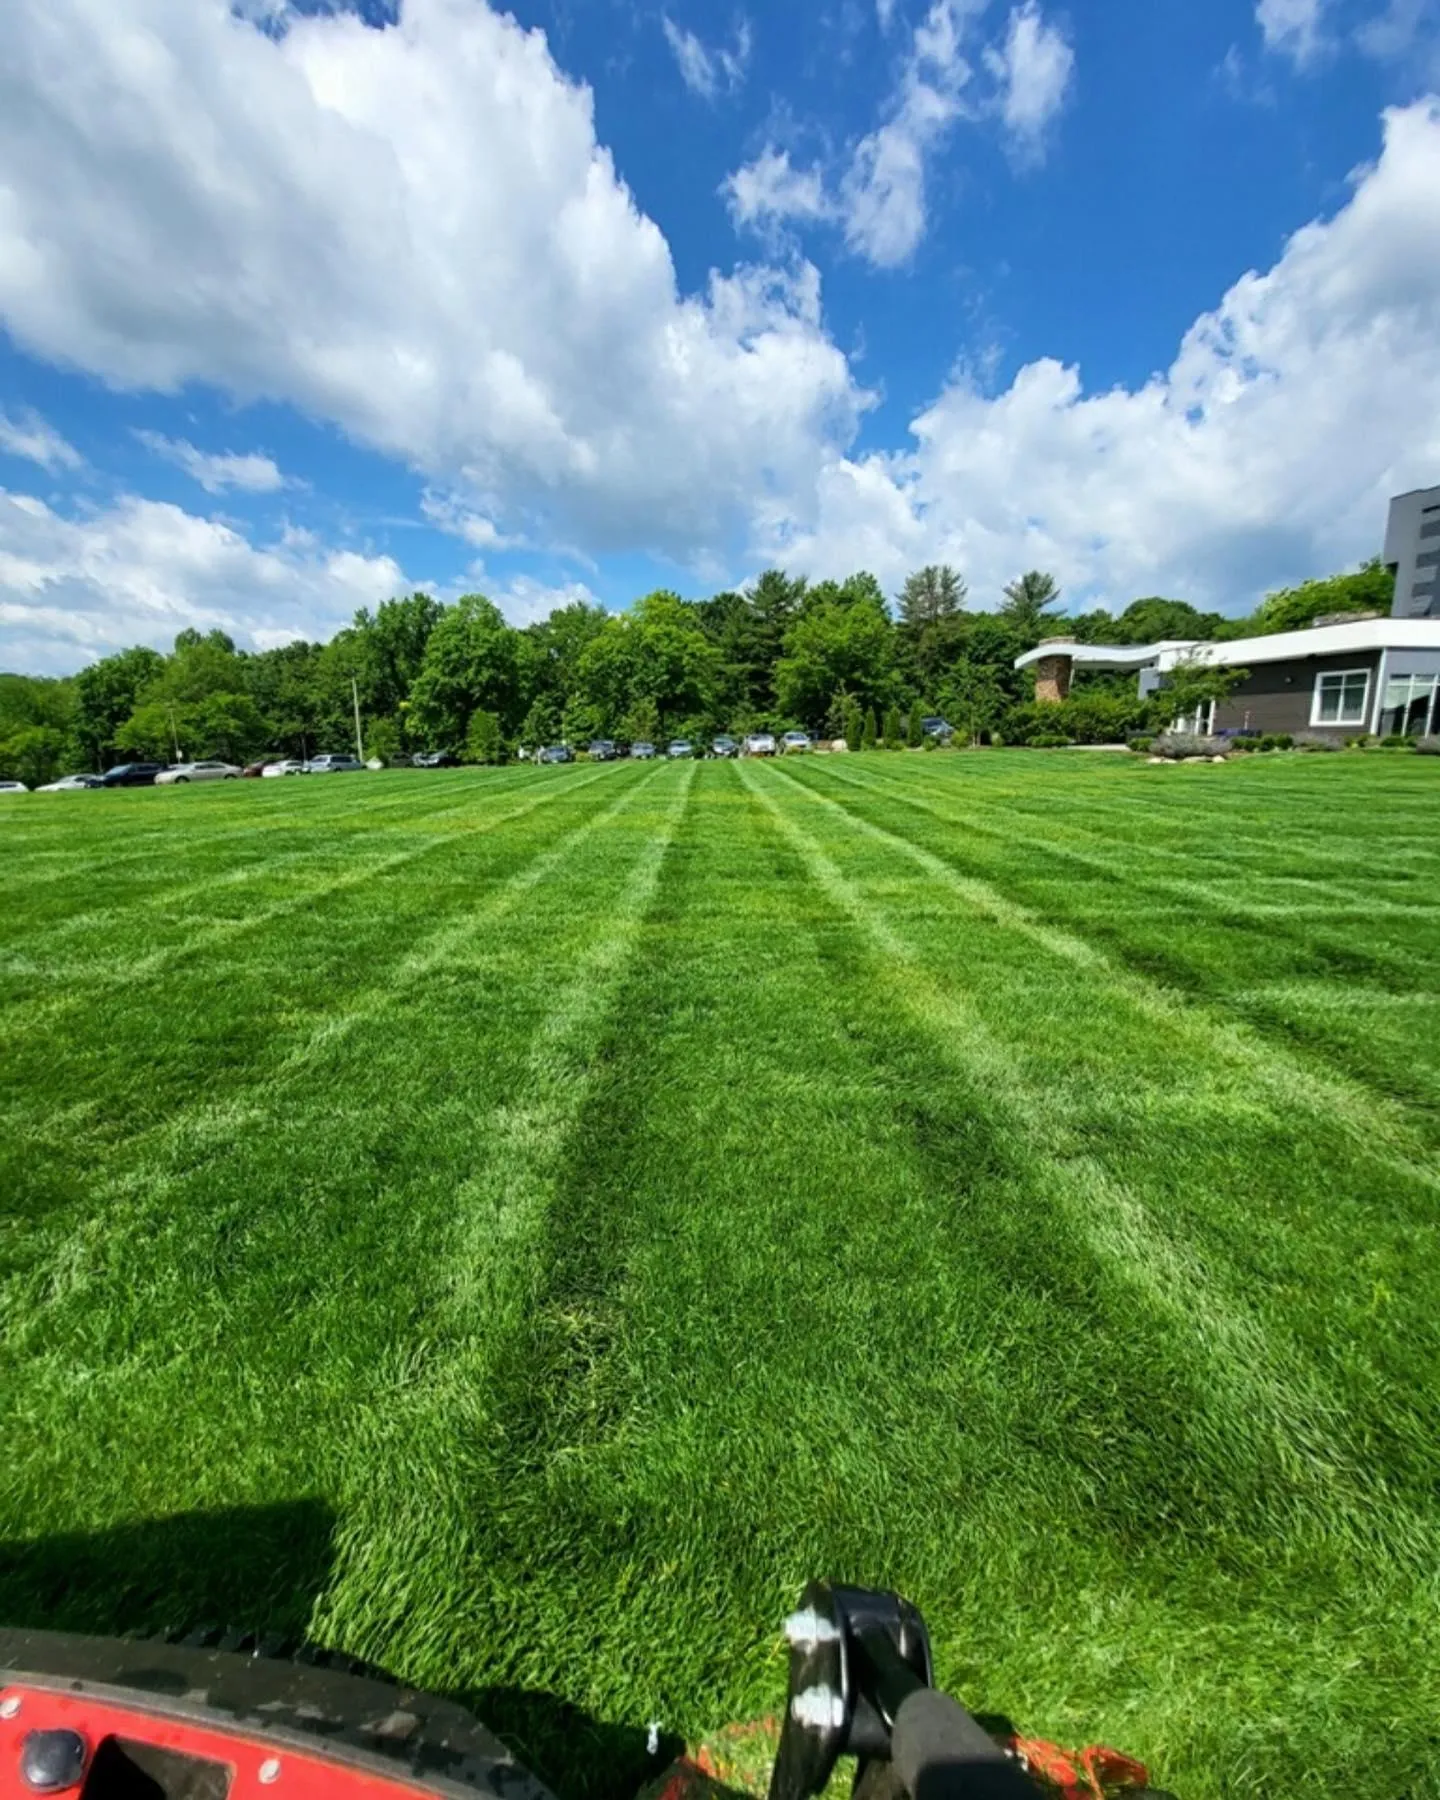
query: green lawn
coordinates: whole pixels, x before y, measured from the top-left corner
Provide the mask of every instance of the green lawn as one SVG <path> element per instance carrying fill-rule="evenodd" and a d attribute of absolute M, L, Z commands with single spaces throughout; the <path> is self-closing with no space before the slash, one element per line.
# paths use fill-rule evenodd
<path fill-rule="evenodd" d="M 457 771 L 30 798 L 4 803 L 1 881 L 0 1622 L 131 1632 L 220 1620 L 305 1634 L 477 1703 L 569 1795 L 618 1792 L 647 1719 L 689 1736 L 775 1708 L 785 1679 L 777 1623 L 809 1576 L 898 1586 L 928 1614 L 945 1683 L 1040 1734 L 1130 1749 L 1186 1800 L 1245 1794 L 1417 1797 L 1440 1791 L 1440 765 L 1375 754 L 1158 768 L 1120 757 L 1018 752 L 722 764 Z"/>

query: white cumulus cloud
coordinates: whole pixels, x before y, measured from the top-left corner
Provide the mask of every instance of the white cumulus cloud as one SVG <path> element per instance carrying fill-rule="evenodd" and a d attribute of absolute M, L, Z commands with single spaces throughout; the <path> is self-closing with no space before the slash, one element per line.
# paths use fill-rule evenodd
<path fill-rule="evenodd" d="M 134 435 L 152 453 L 180 467 L 208 493 L 217 495 L 231 489 L 252 493 L 277 492 L 286 485 L 285 478 L 272 458 L 256 453 L 206 453 L 184 439 L 174 440 L 151 430 L 137 430 Z"/>
<path fill-rule="evenodd" d="M 24 349 L 136 391 L 208 382 L 236 399 L 285 401 L 412 465 L 433 481 L 493 498 L 497 528 L 536 540 L 694 556 L 738 541 L 756 491 L 803 487 L 853 432 L 865 399 L 820 321 L 812 272 L 743 268 L 682 294 L 664 236 L 639 210 L 595 136 L 591 92 L 557 70 L 544 38 L 478 0 L 405 0 L 395 26 L 375 31 L 347 12 L 292 18 L 277 36 L 235 17 L 226 0 L 9 0 L 0 77 L 0 319 Z"/>
<path fill-rule="evenodd" d="M 908 262 L 924 237 L 929 222 L 928 170 L 959 122 L 998 123 L 1018 164 L 1036 163 L 1044 157 L 1049 126 L 1065 101 L 1074 69 L 1075 55 L 1063 31 L 1044 17 L 1038 0 L 1027 0 L 1011 12 L 1002 38 L 988 44 L 978 40 L 988 0 L 934 0 L 913 31 L 879 124 L 853 144 L 832 185 L 821 168 L 796 169 L 787 152 L 768 144 L 759 157 L 732 173 L 722 185 L 735 226 L 755 229 L 763 236 L 785 221 L 807 224 L 839 221 L 849 249 L 878 268 L 896 268 Z"/>
<path fill-rule="evenodd" d="M 1327 0 L 1257 0 L 1255 17 L 1267 49 L 1289 56 L 1299 66 L 1311 63 L 1322 49 L 1325 41 L 1323 27 Z"/>
<path fill-rule="evenodd" d="M 541 621 L 559 608 L 578 603 L 594 606 L 602 603 L 587 585 L 579 581 L 557 584 L 549 584 L 529 576 L 521 576 L 500 584 L 481 582 L 483 590 L 493 601 L 510 624 L 522 627 Z"/>
<path fill-rule="evenodd" d="M 805 510 L 772 507 L 761 519 L 754 553 L 822 572 L 867 565 L 893 585 L 918 563 L 944 559 L 963 567 L 981 605 L 1024 567 L 1051 568 L 1073 599 L 1089 595 L 1121 607 L 1140 593 L 1167 593 L 1237 613 L 1275 584 L 1342 566 L 1379 550 L 1389 495 L 1440 479 L 1440 101 L 1433 99 L 1386 114 L 1383 155 L 1354 177 L 1352 197 L 1335 217 L 1296 231 L 1274 268 L 1245 275 L 1189 330 L 1171 366 L 1138 388 L 1086 394 L 1079 371 L 1048 358 L 1026 365 L 999 395 L 958 376 L 913 423 L 910 450 L 831 462 Z"/>
<path fill-rule="evenodd" d="M 31 461 L 50 471 L 81 468 L 84 460 L 69 442 L 35 411 L 27 410 L 13 416 L 0 408 L 0 452 Z"/>
<path fill-rule="evenodd" d="M 814 221 L 830 218 L 835 210 L 827 195 L 822 172 L 817 167 L 797 168 L 791 163 L 789 152 L 768 145 L 757 158 L 729 175 L 721 187 L 736 226 L 761 226 L 793 220 Z"/>
<path fill-rule="evenodd" d="M 747 20 L 742 19 L 736 30 L 732 45 L 709 48 L 694 32 L 676 25 L 667 14 L 662 16 L 662 28 L 685 84 L 693 92 L 712 101 L 723 91 L 732 93 L 742 85 L 748 67 L 752 46 L 751 29 Z"/>
<path fill-rule="evenodd" d="M 1036 0 L 1025 0 L 1025 4 L 1011 12 L 1004 48 L 987 54 L 987 61 L 1001 84 L 999 110 L 1015 153 L 1023 161 L 1037 161 L 1043 154 L 1047 131 L 1063 105 L 1071 83 L 1075 60 L 1074 52 L 1062 29 L 1045 21 Z"/>
<path fill-rule="evenodd" d="M 474 510 L 461 496 L 428 489 L 422 497 L 421 510 L 425 519 L 438 528 L 482 551 L 514 547 L 520 540 L 505 537 L 489 516 Z"/>
<path fill-rule="evenodd" d="M 961 49 L 976 0 L 936 0 L 915 31 L 889 118 L 857 143 L 841 185 L 846 240 L 849 247 L 879 267 L 895 267 L 911 257 L 926 228 L 926 160 L 940 145 L 962 110 L 962 96 L 975 71 Z"/>
<path fill-rule="evenodd" d="M 261 547 L 223 523 L 193 515 L 176 506 L 128 496 L 93 514 L 67 518 L 34 496 L 0 490 L 0 626 L 7 665 L 43 672 L 68 673 L 95 657 L 140 641 L 166 649 L 181 629 L 222 627 L 242 645 L 265 648 L 300 637 L 328 638 L 363 605 L 373 605 L 409 586 L 394 559 L 325 548 L 304 535 Z"/>

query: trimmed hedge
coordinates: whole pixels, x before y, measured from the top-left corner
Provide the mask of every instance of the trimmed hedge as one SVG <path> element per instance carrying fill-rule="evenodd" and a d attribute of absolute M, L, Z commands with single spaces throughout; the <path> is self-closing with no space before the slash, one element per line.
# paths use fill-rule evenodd
<path fill-rule="evenodd" d="M 1150 753 L 1172 760 L 1179 760 L 1189 757 L 1212 757 L 1225 754 L 1228 747 L 1226 739 L 1196 734 L 1180 733 L 1164 733 L 1154 739 Z"/>

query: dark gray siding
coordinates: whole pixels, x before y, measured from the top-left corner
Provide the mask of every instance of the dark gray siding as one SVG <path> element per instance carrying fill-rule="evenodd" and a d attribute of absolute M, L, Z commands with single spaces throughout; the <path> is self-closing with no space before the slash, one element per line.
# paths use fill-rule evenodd
<path fill-rule="evenodd" d="M 1247 728 L 1264 733 L 1292 733 L 1314 730 L 1346 736 L 1368 729 L 1373 710 L 1380 652 L 1376 650 L 1292 659 L 1256 665 L 1242 684 L 1216 710 L 1215 729 L 1232 731 Z M 1311 718 L 1317 673 L 1324 671 L 1363 669 L 1370 671 L 1365 725 L 1311 726 Z"/>
<path fill-rule="evenodd" d="M 1397 577 L 1392 617 L 1440 617 L 1440 524 L 1440 487 L 1400 495 L 1391 500 L 1383 559 Z"/>

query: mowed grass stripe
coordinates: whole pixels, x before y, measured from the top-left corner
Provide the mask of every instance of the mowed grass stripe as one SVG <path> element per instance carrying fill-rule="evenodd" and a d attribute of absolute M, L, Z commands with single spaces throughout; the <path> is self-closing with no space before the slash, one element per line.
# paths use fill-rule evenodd
<path fill-rule="evenodd" d="M 889 961 L 825 892 L 731 767 L 700 770 L 695 800 L 599 1060 L 551 1218 L 544 1284 L 485 1401 L 461 1525 L 447 1532 L 425 1610 L 444 1626 L 414 1630 L 417 1676 L 465 1667 L 465 1687 L 567 1791 L 621 1796 L 627 1773 L 600 1759 L 579 1768 L 520 1695 L 542 1689 L 603 1718 L 657 1718 L 685 1733 L 772 1710 L 785 1671 L 774 1634 L 756 1621 L 814 1570 L 900 1585 L 933 1619 L 944 1675 L 972 1698 L 1065 1737 L 1101 1734 L 1153 1755 L 1183 1793 L 1216 1794 L 1247 1770 L 1365 1769 L 1365 1710 L 1382 1704 L 1405 1751 L 1425 1754 L 1425 1709 L 1376 1678 L 1345 1721 L 1306 1700 L 1320 1644 L 1366 1659 L 1383 1647 L 1396 1600 L 1350 1578 L 1345 1541 L 1320 1534 L 1280 1552 L 1289 1522 L 1272 1455 L 1248 1464 L 1227 1433 L 1210 1431 L 1209 1359 L 1097 1255 L 1053 1197 L 1019 1133 L 896 1003 Z"/>
<path fill-rule="evenodd" d="M 0 1185 L 8 1204 L 0 1219 L 0 1247 L 23 1270 L 40 1251 L 34 1227 L 42 1219 L 84 1221 L 67 1236 L 67 1253 L 82 1262 L 104 1252 L 109 1214 L 94 1198 L 155 1175 L 149 1133 L 166 1133 L 177 1117 L 209 1102 L 230 1102 L 283 1055 L 285 1043 L 346 1003 L 454 909 L 468 907 L 494 880 L 525 861 L 573 816 L 589 818 L 591 801 L 580 783 L 536 792 L 514 771 L 515 794 L 549 798 L 543 807 L 527 806 L 501 830 L 455 830 L 426 857 L 421 881 L 408 861 L 381 880 L 372 875 L 312 905 L 313 889 L 287 889 L 295 902 L 280 925 L 261 935 L 247 934 L 171 965 L 162 980 L 96 993 L 38 1029 L 15 1033 L 5 1052 L 8 1079 L 0 1099 Z M 204 1146 L 170 1130 L 168 1156 L 184 1167 L 205 1166 Z M 142 943 L 151 929 L 147 912 L 136 910 L 129 928 Z M 308 1077 L 297 1069 L 294 1086 L 302 1091 Z"/>
<path fill-rule="evenodd" d="M 176 939 L 131 961 L 121 961 L 102 940 L 83 969 L 69 963 L 65 971 L 66 993 L 56 997 L 12 1005 L 0 1019 L 0 1043 L 7 1034 L 47 1027 L 65 1013 L 92 1000 L 97 992 L 149 983 L 173 969 L 175 965 L 371 881 L 382 879 L 454 843 L 453 831 L 431 832 L 400 849 L 359 861 L 352 856 L 344 871 L 306 885 L 298 894 L 282 883 L 283 897 L 253 909 L 238 918 L 223 919 L 196 929 L 187 913 L 174 920 Z M 487 833 L 524 818 L 560 797 L 614 776 L 607 770 L 576 777 L 565 786 L 550 784 L 521 803 L 491 814 L 476 814 L 476 796 L 468 795 L 423 818 L 428 827 L 443 817 L 465 814 L 464 833 Z M 147 935 L 163 935 L 159 928 L 166 915 L 158 909 L 148 923 Z"/>
<path fill-rule="evenodd" d="M 811 805 L 789 817 L 851 869 L 882 927 L 894 911 L 919 913 L 903 946 L 941 1006 L 956 1005 L 954 1056 L 983 1043 L 1000 1085 L 1030 1098 L 1026 1127 L 1049 1156 L 1104 1168 L 1106 1180 L 1097 1190 L 1097 1222 L 1121 1214 L 1105 1204 L 1105 1189 L 1163 1199 L 1163 1216 L 1150 1201 L 1151 1217 L 1236 1305 L 1264 1318 L 1271 1366 L 1291 1371 L 1318 1397 L 1300 1439 L 1332 1442 L 1345 1465 L 1364 1471 L 1363 1491 L 1382 1465 L 1394 1506 L 1355 1508 L 1328 1528 L 1367 1534 L 1395 1520 L 1398 1545 L 1406 1543 L 1413 1508 L 1429 1516 L 1428 1487 L 1437 1475 L 1435 1402 L 1422 1371 L 1440 1352 L 1433 1310 L 1414 1261 L 1437 1247 L 1431 1169 L 1410 1170 L 1384 1145 L 1358 1141 L 1351 1120 L 1296 1112 L 1288 1081 L 1261 1086 L 1222 1035 L 1208 1051 L 1203 1036 L 1179 1055 L 1169 1027 L 1156 1030 L 1124 990 L 1071 963 L 1047 964 L 1026 953 L 1027 938 L 1002 931 L 972 937 L 970 955 L 957 963 L 941 885 L 897 881 L 886 837 L 812 791 Z M 1166 1260 L 1154 1254 L 1134 1263 L 1136 1281 L 1150 1282 Z M 767 770 L 769 784 L 805 792 L 799 782 Z M 1316 1290 L 1328 1294 L 1323 1308 L 1309 1303 Z"/>
<path fill-rule="evenodd" d="M 368 778 L 359 792 L 351 782 L 293 778 L 281 781 L 207 784 L 184 790 L 114 790 L 89 795 L 41 796 L 38 804 L 55 807 L 54 815 L 28 821 L 7 836 L 16 853 L 0 871 L 0 897 L 7 898 L 3 918 L 9 920 L 10 907 L 34 892 L 95 873 L 99 864 L 108 878 L 142 881 L 148 867 L 173 861 L 177 829 L 183 829 L 187 845 L 215 847 L 268 838 L 276 832 L 343 821 L 362 807 L 371 819 L 399 812 L 409 819 L 424 811 L 415 782 L 438 791 L 425 797 L 447 807 L 454 799 L 454 790 L 430 776 L 397 772 L 383 777 L 387 787 L 381 798 Z M 464 770 L 464 780 L 475 790 L 501 783 L 506 775 L 502 769 Z M 343 788 L 308 806 L 309 788 Z"/>
<path fill-rule="evenodd" d="M 7 1373 L 0 1395 L 13 1476 L 3 1497 L 8 1536 L 83 1524 L 99 1511 L 142 1517 L 205 1504 L 268 1503 L 300 1493 L 347 1505 L 405 1484 L 411 1445 L 396 1443 L 390 1465 L 348 1460 L 359 1439 L 403 1406 L 406 1392 L 451 1338 L 456 1208 L 491 1153 L 495 1123 L 522 1110 L 555 1019 L 557 992 L 589 991 L 623 925 L 611 914 L 617 895 L 638 900 L 627 871 L 653 863 L 656 837 L 684 797 L 680 770 L 628 784 L 635 806 L 611 808 L 498 932 L 484 931 L 395 993 L 392 1005 L 318 1053 L 310 1085 L 275 1095 L 268 1122 L 218 1153 L 190 1158 L 140 1232 L 53 1230 L 43 1309 L 22 1337 L 17 1309 L 7 1306 Z M 71 1621 L 131 1630 L 173 1621 L 184 1583 L 168 1576 L 156 1589 L 72 1596 Z M 0 1581 L 2 1609 L 26 1591 L 22 1575 Z M 58 1433 L 43 1423 L 52 1410 L 66 1421 Z"/>
<path fill-rule="evenodd" d="M 647 1718 L 690 1733 L 773 1711 L 785 1675 L 776 1622 L 813 1573 L 898 1586 L 926 1609 L 944 1681 L 1048 1736 L 1124 1743 L 1188 1800 L 1291 1791 L 1385 1800 L 1435 1789 L 1437 1309 L 1434 1196 L 1337 1124 L 1264 1092 L 1223 1046 L 1182 1042 L 1092 966 L 1054 955 L 848 816 L 850 806 L 984 882 L 1024 914 L 1125 962 L 1097 928 L 1106 897 L 1074 885 L 1067 913 L 1039 850 L 964 845 L 964 826 L 841 789 L 839 809 L 814 799 L 823 764 L 636 770 L 409 866 L 68 1015 L 18 1068 L 10 1126 L 40 1121 L 57 1178 L 15 1165 L 37 1210 L 0 1217 L 1 1621 L 119 1632 L 221 1620 L 305 1630 L 476 1702 L 574 1800 L 629 1800 L 639 1781 L 610 1734 L 567 1731 L 551 1695 L 642 1734 Z M 1056 801 L 1106 848 L 1119 793 L 1140 836 L 1148 806 L 1168 844 L 1222 847 L 1234 814 L 1198 781 L 1145 788 L 1146 770 L 1008 753 L 894 760 L 892 778 L 961 813 L 968 782 L 1036 811 Z M 1326 820 L 1381 862 L 1393 774 L 1360 757 L 1284 778 L 1311 844 Z M 227 1510 L 318 1523 L 308 1569 Z M 1160 929 L 1174 905 L 1116 881 L 1113 906 L 1131 935 Z M 1260 769 L 1252 827 L 1286 860 L 1281 782 Z M 1237 931 L 1236 987 L 1274 964 Z M 636 872 L 665 840 L 652 891 L 632 915 Z M 492 808 L 535 789 L 507 770 Z M 834 765 L 879 785 L 883 758 Z M 109 941 L 140 942 L 140 904 Z M 238 1129 L 207 1134 L 204 1122 L 231 1106 Z"/>
<path fill-rule="evenodd" d="M 1070 964 L 1170 1032 L 1194 1055 L 1242 1061 L 1247 1076 L 1284 1105 L 1300 1105 L 1319 1119 L 1343 1121 L 1359 1145 L 1384 1145 L 1397 1172 L 1440 1191 L 1440 1171 L 1426 1160 L 1428 1147 L 1404 1108 L 1388 1097 L 1334 1072 L 1314 1070 L 1282 1048 L 1255 1035 L 1249 1026 L 1191 995 L 1164 987 L 1120 964 L 1077 932 L 1051 924 L 986 880 L 965 874 L 951 861 L 876 822 L 855 807 L 861 796 L 884 802 L 889 796 L 847 770 L 827 768 L 822 775 L 808 771 L 804 782 L 789 769 L 780 773 L 808 789 L 819 803 L 845 815 L 855 828 L 902 856 L 1004 928 L 1021 935 L 1050 957 Z M 837 797 L 836 788 L 850 791 L 849 805 Z"/>
<path fill-rule="evenodd" d="M 455 831 L 425 862 L 426 878 L 418 882 L 409 863 L 309 906 L 303 889 L 280 927 L 255 943 L 246 936 L 174 965 L 162 980 L 98 994 L 45 1030 L 19 1034 L 7 1053 L 11 1079 L 0 1107 L 0 1181 L 10 1197 L 9 1229 L 22 1249 L 32 1243 L 30 1227 L 46 1215 L 89 1214 L 90 1228 L 103 1239 L 108 1212 L 94 1198 L 154 1179 L 159 1154 L 189 1169 L 213 1155 L 205 1133 L 188 1137 L 187 1122 L 244 1101 L 245 1093 L 329 1017 L 367 999 L 369 990 L 450 916 L 466 914 L 573 820 L 591 820 L 593 804 L 586 785 L 572 783 L 565 791 L 549 790 L 550 803 L 492 815 L 505 828 Z M 307 1071 L 297 1065 L 291 1082 L 303 1088 Z M 622 792 L 636 779 L 632 771 L 616 784 Z M 143 913 L 133 923 L 142 934 L 148 925 Z M 41 1090 L 44 1107 L 28 1099 Z"/>
<path fill-rule="evenodd" d="M 454 1650 L 464 1617 L 434 1590 L 437 1580 L 448 1586 L 474 1530 L 474 1471 L 493 1438 L 495 1422 L 489 1380 L 497 1358 L 524 1325 L 541 1276 L 537 1251 L 557 1195 L 570 1137 L 585 1105 L 600 1045 L 640 941 L 666 859 L 686 811 L 697 766 L 665 771 L 666 806 L 581 960 L 558 987 L 529 1044 L 519 1091 L 488 1122 L 484 1156 L 459 1192 L 448 1252 L 451 1272 L 425 1362 L 355 1450 L 354 1499 L 339 1536 L 337 1574 L 314 1625 L 326 1640 L 380 1646 L 406 1669 L 431 1667 Z M 401 1455 L 412 1473 L 403 1493 L 375 1496 L 363 1473 L 372 1464 L 392 1464 Z"/>
<path fill-rule="evenodd" d="M 149 1232 L 168 1209 L 172 1190 L 190 1178 L 196 1161 L 240 1149 L 247 1134 L 262 1130 L 290 1086 L 324 1069 L 350 1033 L 381 1018 L 407 989 L 424 980 L 475 940 L 481 929 L 497 927 L 543 881 L 554 874 L 591 834 L 602 829 L 634 802 L 649 777 L 625 787 L 607 808 L 590 813 L 553 843 L 524 860 L 475 904 L 463 907 L 390 962 L 380 961 L 365 985 L 338 1009 L 326 1011 L 294 1038 L 272 1037 L 264 1073 L 220 1099 L 202 1090 L 168 1108 L 157 1124 L 127 1139 L 127 1161 L 111 1178 L 89 1189 L 87 1204 L 92 1216 L 104 1215 L 108 1257 L 123 1252 L 122 1237 Z M 19 1300 L 18 1309 L 36 1324 L 43 1319 L 46 1302 L 43 1289 L 49 1278 L 42 1268 L 34 1272 L 30 1296 Z M 67 1305 L 82 1296 L 84 1278 L 73 1270 L 63 1289 Z M 115 1202 L 131 1203 L 122 1220 L 115 1215 Z"/>
<path fill-rule="evenodd" d="M 1341 1406 L 1302 1369 L 1282 1368 L 1269 1334 L 1231 1298 L 1188 1246 L 1150 1220 L 1142 1203 L 1097 1159 L 1086 1155 L 1069 1139 L 1052 1092 L 1037 1087 L 960 986 L 940 986 L 889 917 L 890 907 L 867 897 L 774 791 L 775 778 L 746 771 L 746 778 L 831 901 L 861 928 L 888 967 L 895 992 L 946 1059 L 957 1063 L 984 1096 L 987 1109 L 1023 1135 L 1029 1152 L 1043 1166 L 1043 1182 L 1095 1249 L 1169 1312 L 1176 1325 L 1193 1333 L 1199 1350 L 1214 1361 L 1212 1375 L 1227 1431 L 1234 1419 L 1255 1433 L 1251 1450 L 1258 1463 L 1276 1457 L 1289 1484 L 1301 1483 L 1316 1506 L 1322 1530 L 1331 1523 L 1331 1501 L 1337 1485 L 1353 1488 L 1363 1460 L 1347 1447 Z M 927 876 L 937 873 L 927 853 L 915 857 Z M 957 888 L 970 905 L 977 904 L 973 883 Z M 997 916 L 990 897 L 981 893 L 984 912 Z M 997 921 L 1013 928 L 1014 919 L 1002 910 Z"/>
<path fill-rule="evenodd" d="M 203 877 L 193 878 L 193 870 L 222 870 L 230 881 L 262 881 L 278 863 L 352 859 L 358 835 L 368 838 L 389 832 L 400 842 L 412 841 L 418 826 L 464 812 L 496 783 L 481 782 L 464 793 L 410 794 L 408 808 L 391 821 L 397 802 L 377 799 L 375 790 L 350 788 L 350 804 L 317 813 L 249 785 L 236 797 L 199 791 L 180 800 L 187 813 L 169 820 L 158 851 L 146 850 L 143 861 L 132 866 L 108 854 L 119 820 L 79 820 L 89 828 L 83 865 L 66 873 L 67 888 L 57 878 L 28 886 L 4 909 L 3 933 L 17 942 L 8 959 L 34 958 L 53 931 L 100 930 L 112 919 L 120 920 L 140 902 L 162 920 L 181 899 L 204 892 Z M 174 881 L 155 882 L 151 864 L 158 853 Z M 219 817 L 219 829 L 206 830 L 204 820 Z M 107 893 L 103 905 L 95 904 L 98 889 Z M 30 865 L 24 854 L 18 860 L 22 870 Z"/>
<path fill-rule="evenodd" d="M 1336 1075 L 1369 1091 L 1385 1109 L 1402 1108 L 1419 1147 L 1410 1157 L 1432 1161 L 1440 1141 L 1440 1046 L 1424 1034 L 1396 1044 L 1390 1056 L 1376 1037 L 1309 1030 L 1286 1009 L 1245 1000 L 1240 990 L 1323 971 L 1381 996 L 1394 986 L 1408 993 L 1440 981 L 1440 916 L 1419 908 L 1397 925 L 1396 910 L 1381 905 L 1345 914 L 1331 897 L 1303 916 L 1293 909 L 1265 919 L 1249 916 L 1243 896 L 1254 877 L 1234 869 L 1227 898 L 1194 892 L 1175 905 L 1171 895 L 1191 885 L 1133 869 L 1123 875 L 1108 855 L 1076 849 L 1057 835 L 1081 836 L 1095 827 L 1090 809 L 1072 803 L 1055 819 L 1051 835 L 1031 838 L 987 817 L 983 805 L 965 806 L 966 794 L 935 798 L 954 782 L 927 782 L 904 764 L 898 773 L 865 758 L 865 769 L 830 767 L 834 777 L 935 823 L 916 827 L 928 847 L 957 873 L 985 880 L 1055 924 L 1068 925 L 1115 965 L 1162 990 L 1198 1003 L 1204 1016 L 1225 1015 L 1283 1058 L 1297 1055 L 1328 1080 Z M 1055 864 L 1096 874 L 1098 881 L 1074 881 Z M 1294 865 L 1297 855 L 1282 833 L 1272 843 L 1272 863 L 1277 842 Z M 1311 874 L 1312 893 L 1329 895 L 1328 883 Z M 1431 853 L 1430 879 L 1440 876 L 1440 857 Z"/>
<path fill-rule="evenodd" d="M 1275 872 L 1273 835 L 1266 843 L 1270 856 L 1248 868 L 1239 862 L 1227 838 L 1220 858 L 1212 841 L 1206 861 L 1224 861 L 1225 879 L 1207 880 L 1153 871 L 1131 845 L 1116 845 L 1088 807 L 1057 807 L 1047 821 L 1022 830 L 1012 812 L 980 798 L 975 790 L 924 781 L 903 764 L 865 760 L 864 777 L 907 806 L 951 825 L 962 824 L 967 837 L 979 836 L 994 846 L 996 863 L 1020 851 L 1065 864 L 1138 893 L 1153 894 L 1201 906 L 1230 924 L 1253 925 L 1270 933 L 1289 919 L 1303 921 L 1296 938 L 1309 934 L 1316 921 L 1347 922 L 1349 914 L 1386 915 L 1429 922 L 1440 921 L 1440 902 L 1427 901 L 1419 872 L 1404 877 L 1404 888 L 1415 896 L 1401 902 L 1376 894 L 1374 880 L 1364 887 L 1354 857 L 1328 858 L 1317 867 L 1305 855 L 1305 874 Z M 1196 858 L 1194 842 L 1166 854 L 1169 859 Z M 1353 888 L 1334 879 L 1340 869 L 1357 881 Z M 1274 890 L 1277 897 L 1263 901 L 1251 895 Z M 847 763 L 844 773 L 858 778 L 862 772 Z"/>

